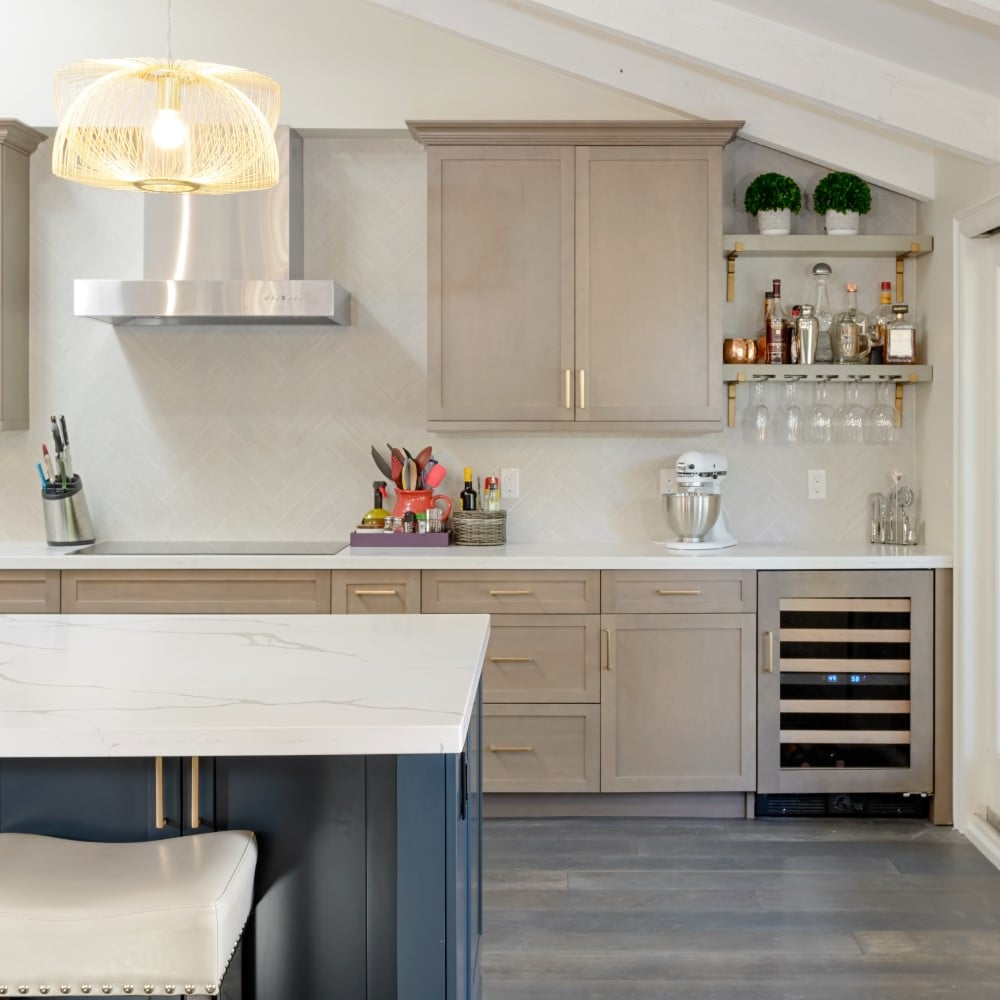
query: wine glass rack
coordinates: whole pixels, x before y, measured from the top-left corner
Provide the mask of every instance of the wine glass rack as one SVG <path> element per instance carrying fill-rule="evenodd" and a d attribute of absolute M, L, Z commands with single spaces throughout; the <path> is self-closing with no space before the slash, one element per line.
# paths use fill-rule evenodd
<path fill-rule="evenodd" d="M 901 427 L 903 415 L 903 389 L 907 385 L 933 381 L 933 368 L 928 365 L 853 365 L 831 364 L 796 365 L 740 364 L 724 364 L 723 369 L 723 381 L 727 384 L 728 404 L 727 422 L 729 427 L 735 427 L 736 400 L 737 387 L 742 384 L 750 384 L 761 381 L 783 384 L 791 379 L 800 382 L 837 382 L 844 383 L 855 380 L 874 385 L 887 380 L 895 384 L 895 405 Z"/>

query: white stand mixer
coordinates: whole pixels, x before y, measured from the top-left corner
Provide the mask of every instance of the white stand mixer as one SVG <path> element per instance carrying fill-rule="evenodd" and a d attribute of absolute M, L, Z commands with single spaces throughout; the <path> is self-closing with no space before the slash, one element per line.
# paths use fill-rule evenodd
<path fill-rule="evenodd" d="M 678 537 L 661 542 L 668 548 L 694 551 L 725 548 L 737 544 L 721 499 L 721 480 L 727 473 L 727 463 L 725 457 L 718 453 L 689 451 L 678 456 L 674 470 L 661 469 L 660 493 L 663 511 L 669 525 Z"/>

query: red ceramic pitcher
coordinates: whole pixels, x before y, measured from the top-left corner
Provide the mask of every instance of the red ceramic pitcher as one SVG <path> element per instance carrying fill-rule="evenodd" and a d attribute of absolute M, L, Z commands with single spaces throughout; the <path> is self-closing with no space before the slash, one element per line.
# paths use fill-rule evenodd
<path fill-rule="evenodd" d="M 439 501 L 444 505 L 442 513 L 442 523 L 446 521 L 452 510 L 452 504 L 450 498 L 445 495 L 432 495 L 433 491 L 429 489 L 412 491 L 397 489 L 395 506 L 392 512 L 392 516 L 401 517 L 407 512 L 421 513 L 437 506 Z"/>

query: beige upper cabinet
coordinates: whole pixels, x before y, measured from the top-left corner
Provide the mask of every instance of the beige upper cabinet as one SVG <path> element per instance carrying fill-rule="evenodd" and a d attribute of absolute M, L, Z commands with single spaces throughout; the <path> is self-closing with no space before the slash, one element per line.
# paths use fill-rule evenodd
<path fill-rule="evenodd" d="M 0 431 L 28 429 L 29 423 L 28 379 L 29 349 L 29 156 L 47 136 L 13 119 L 0 119 Z"/>
<path fill-rule="evenodd" d="M 722 146 L 735 135 L 739 122 L 537 123 L 410 123 L 411 132 L 428 147 L 428 425 L 444 429 L 719 429 L 723 420 L 720 344 L 724 288 L 721 267 Z"/>

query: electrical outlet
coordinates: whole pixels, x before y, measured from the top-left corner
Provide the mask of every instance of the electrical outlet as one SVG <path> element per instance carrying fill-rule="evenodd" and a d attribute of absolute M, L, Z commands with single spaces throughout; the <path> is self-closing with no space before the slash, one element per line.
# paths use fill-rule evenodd
<path fill-rule="evenodd" d="M 501 468 L 500 473 L 500 493 L 502 498 L 511 499 L 515 499 L 519 497 L 519 470 L 516 468 Z"/>
<path fill-rule="evenodd" d="M 808 470 L 808 498 L 811 500 L 821 500 L 826 499 L 827 494 L 826 489 L 826 471 L 821 469 Z"/>

